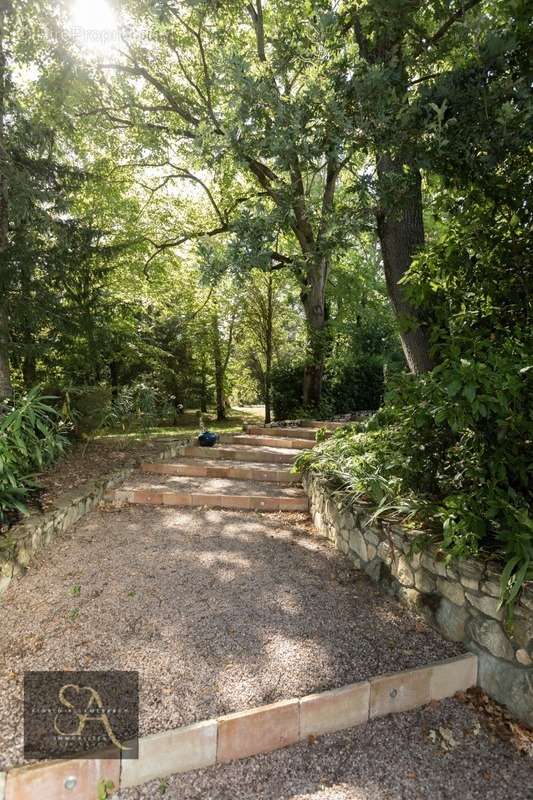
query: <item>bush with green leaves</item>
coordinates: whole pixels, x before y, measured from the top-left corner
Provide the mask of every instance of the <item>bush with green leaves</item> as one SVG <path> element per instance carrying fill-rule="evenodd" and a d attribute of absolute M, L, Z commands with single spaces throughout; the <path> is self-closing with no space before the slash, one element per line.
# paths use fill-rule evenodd
<path fill-rule="evenodd" d="M 344 361 L 331 358 L 324 375 L 321 403 L 319 407 L 304 407 L 302 401 L 303 364 L 283 364 L 274 368 L 272 378 L 272 391 L 274 415 L 276 419 L 300 419 L 304 418 L 327 419 L 337 415 L 377 409 L 382 401 L 384 390 L 384 380 L 383 359 L 380 355 L 369 354 Z"/>
<path fill-rule="evenodd" d="M 533 439 L 533 294 L 530 275 L 532 210 L 531 191 L 523 181 L 523 162 L 503 165 L 489 190 L 474 187 L 441 206 L 442 222 L 428 247 L 417 257 L 405 280 L 412 300 L 427 312 L 436 367 L 428 374 L 400 377 L 381 410 L 367 424 L 348 427 L 298 460 L 300 466 L 329 476 L 355 499 L 364 497 L 375 504 L 379 513 L 401 513 L 439 536 L 450 558 L 489 554 L 505 564 L 502 577 L 502 599 L 511 609 L 525 580 L 533 579 L 532 455 Z"/>
<path fill-rule="evenodd" d="M 354 500 L 363 499 L 374 503 L 378 514 L 398 513 L 406 519 L 424 523 L 429 533 L 439 536 L 449 556 L 463 558 L 487 553 L 507 563 L 502 590 L 505 601 L 514 600 L 524 580 L 533 578 L 533 533 L 531 469 L 531 444 L 533 440 L 533 372 L 529 349 L 522 342 L 510 340 L 500 349 L 485 343 L 470 358 L 446 359 L 432 372 L 420 377 L 405 376 L 391 393 L 385 407 L 367 422 L 349 426 L 298 459 L 298 467 L 327 475 Z"/>
<path fill-rule="evenodd" d="M 111 387 L 100 385 L 93 386 L 69 386 L 64 389 L 60 389 L 56 392 L 62 399 L 62 413 L 64 417 L 70 420 L 73 434 L 82 439 L 88 439 L 106 425 L 111 412 Z"/>
<path fill-rule="evenodd" d="M 438 535 L 450 558 L 489 554 L 503 563 L 502 600 L 511 609 L 525 580 L 533 579 L 532 457 L 533 433 L 533 289 L 531 271 L 533 256 L 533 185 L 530 175 L 530 147 L 527 133 L 532 110 L 531 95 L 521 62 L 526 50 L 503 47 L 498 53 L 479 53 L 480 63 L 469 63 L 450 74 L 438 90 L 428 85 L 427 91 L 439 108 L 447 102 L 445 147 L 439 136 L 428 136 L 426 157 L 427 193 L 433 197 L 432 215 L 427 217 L 429 241 L 414 260 L 403 281 L 410 300 L 428 325 L 435 367 L 429 374 L 401 378 L 382 408 L 367 424 L 348 428 L 300 459 L 300 466 L 328 475 L 355 498 L 364 497 L 375 503 L 379 513 L 399 512 Z"/>
<path fill-rule="evenodd" d="M 61 416 L 50 404 L 55 398 L 43 395 L 37 387 L 18 399 L 14 403 L 4 404 L 0 412 L 0 523 L 6 522 L 12 514 L 26 513 L 28 496 L 36 488 L 34 474 L 48 466 L 62 453 L 66 443 Z"/>
<path fill-rule="evenodd" d="M 172 404 L 161 391 L 145 381 L 138 381 L 129 386 L 122 387 L 112 405 L 109 413 L 106 418 L 105 426 L 109 427 L 120 428 L 125 431 L 133 429 L 146 429 L 163 423 L 172 424 L 175 412 Z"/>

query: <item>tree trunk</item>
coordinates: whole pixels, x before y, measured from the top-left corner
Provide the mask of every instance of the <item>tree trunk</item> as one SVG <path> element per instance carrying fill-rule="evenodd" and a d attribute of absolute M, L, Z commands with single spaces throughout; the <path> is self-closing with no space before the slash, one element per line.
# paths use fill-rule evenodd
<path fill-rule="evenodd" d="M 5 130 L 4 126 L 6 79 L 6 59 L 4 47 L 6 12 L 6 6 L 5 2 L 0 2 L 0 399 L 12 396 L 13 392 L 12 388 L 9 356 L 10 346 L 9 316 L 6 296 L 8 285 L 8 267 L 7 262 L 8 240 L 8 180 L 6 172 L 8 160 L 5 144 Z"/>
<path fill-rule="evenodd" d="M 27 355 L 23 357 L 22 364 L 22 370 L 24 385 L 27 391 L 29 390 L 34 386 L 37 381 L 36 360 L 33 355 Z"/>
<path fill-rule="evenodd" d="M 219 369 L 215 368 L 216 399 L 217 421 L 222 421 L 226 419 L 226 407 L 224 395 L 224 385 L 223 374 Z"/>
<path fill-rule="evenodd" d="M 300 294 L 305 311 L 308 337 L 308 348 L 306 361 L 304 369 L 303 396 L 303 403 L 305 407 L 318 408 L 321 399 L 322 381 L 327 345 L 327 326 L 325 296 L 325 291 L 328 268 L 328 261 L 322 258 L 316 262 L 309 277 L 308 284 L 305 290 Z"/>
<path fill-rule="evenodd" d="M 111 386 L 111 393 L 113 401 L 117 400 L 119 392 L 119 365 L 117 361 L 113 360 L 109 362 L 109 367 Z"/>
<path fill-rule="evenodd" d="M 222 421 L 226 419 L 224 396 L 224 369 L 223 365 L 220 341 L 220 334 L 218 326 L 218 316 L 214 314 L 212 320 L 213 351 L 215 378 L 216 401 L 217 415 L 217 420 Z"/>
<path fill-rule="evenodd" d="M 207 384 L 206 365 L 205 360 L 206 359 L 202 358 L 201 365 L 201 371 L 200 394 L 200 408 L 201 412 L 206 413 L 208 409 L 207 406 Z"/>
<path fill-rule="evenodd" d="M 273 287 L 272 272 L 270 271 L 268 275 L 267 290 L 266 318 L 265 337 L 265 374 L 264 378 L 265 406 L 265 424 L 271 423 L 271 381 L 272 363 L 273 341 Z"/>
<path fill-rule="evenodd" d="M 400 326 L 400 335 L 403 349 L 408 366 L 412 373 L 417 374 L 431 370 L 434 365 L 430 353 L 428 334 L 421 321 L 417 311 L 406 298 L 404 290 L 399 282 L 409 268 L 413 257 L 425 243 L 422 209 L 421 177 L 419 171 L 411 165 L 409 173 L 405 173 L 403 163 L 393 161 L 388 155 L 380 155 L 377 160 L 378 175 L 382 197 L 382 207 L 378 214 L 378 230 L 389 297 Z M 394 192 L 394 204 L 386 198 Z"/>
<path fill-rule="evenodd" d="M 3 303 L 0 306 L 0 400 L 12 396 L 13 392 L 10 375 L 9 350 L 9 319 Z"/>

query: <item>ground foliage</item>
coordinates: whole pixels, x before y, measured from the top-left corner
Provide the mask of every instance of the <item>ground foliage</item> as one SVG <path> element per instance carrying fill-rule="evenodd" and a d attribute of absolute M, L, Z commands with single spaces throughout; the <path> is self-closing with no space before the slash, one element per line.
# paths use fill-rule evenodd
<path fill-rule="evenodd" d="M 62 454 L 67 441 L 62 428 L 60 416 L 50 403 L 54 399 L 44 395 L 36 388 L 14 402 L 1 406 L 0 429 L 0 527 L 8 522 L 11 516 L 26 513 L 28 498 L 37 487 L 34 478 L 34 474 L 52 464 Z"/>

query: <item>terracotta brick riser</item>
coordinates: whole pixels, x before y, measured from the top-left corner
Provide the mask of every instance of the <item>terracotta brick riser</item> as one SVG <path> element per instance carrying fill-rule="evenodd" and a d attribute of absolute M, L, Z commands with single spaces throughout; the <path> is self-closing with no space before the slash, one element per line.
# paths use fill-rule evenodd
<path fill-rule="evenodd" d="M 6 800 L 37 800 L 36 786 L 39 800 L 94 800 L 96 784 L 101 777 L 113 780 L 115 790 L 143 784 L 150 780 L 272 751 L 308 738 L 334 732 L 365 723 L 372 718 L 413 709 L 433 700 L 437 701 L 474 686 L 477 679 L 477 657 L 469 654 L 404 672 L 385 675 L 337 689 L 231 714 L 170 731 L 150 735 L 139 740 L 139 758 L 135 760 L 112 761 L 78 760 L 50 762 L 12 770 L 8 775 Z M 64 788 L 64 781 L 73 775 L 78 783 L 77 791 L 67 792 Z"/>
<path fill-rule="evenodd" d="M 108 499 L 117 503 L 125 503 L 151 505 L 159 505 L 220 508 L 266 511 L 301 511 L 308 510 L 308 500 L 307 496 L 295 497 L 282 497 L 225 495 L 207 494 L 189 494 L 174 492 L 162 492 L 155 490 L 144 489 L 140 490 L 118 490 L 108 495 Z"/>
<path fill-rule="evenodd" d="M 290 449 L 309 449 L 314 447 L 316 442 L 312 440 L 304 438 L 282 438 L 275 436 L 267 436 L 263 435 L 257 436 L 253 436 L 245 434 L 237 434 L 224 441 L 228 443 L 257 447 L 258 446 L 276 447 Z"/>
<path fill-rule="evenodd" d="M 220 466 L 203 466 L 201 462 L 193 464 L 151 463 L 144 463 L 140 466 L 142 471 L 147 472 L 185 477 L 229 478 L 243 480 L 248 480 L 282 484 L 292 484 L 301 482 L 300 476 L 293 474 L 287 469 L 281 469 L 269 470 L 256 467 Z"/>
<path fill-rule="evenodd" d="M 259 436 L 276 437 L 292 439 L 307 440 L 313 443 L 316 441 L 316 436 L 318 429 L 308 429 L 295 427 L 279 428 L 272 428 L 250 425 L 245 426 L 246 433 L 255 436 Z M 327 438 L 332 435 L 332 431 L 326 431 Z"/>
<path fill-rule="evenodd" d="M 329 431 L 335 431 L 339 429 L 350 423 L 348 421 L 344 422 L 338 421 L 310 421 L 305 424 L 309 426 L 316 429 L 325 428 Z"/>

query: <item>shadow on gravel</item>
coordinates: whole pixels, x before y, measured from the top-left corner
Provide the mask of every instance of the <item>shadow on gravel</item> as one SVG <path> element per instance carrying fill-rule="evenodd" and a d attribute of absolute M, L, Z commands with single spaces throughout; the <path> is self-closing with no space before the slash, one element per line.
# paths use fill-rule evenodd
<path fill-rule="evenodd" d="M 136 669 L 141 673 L 141 733 L 167 729 L 228 712 L 350 683 L 384 672 L 397 671 L 457 654 L 461 648 L 445 641 L 411 613 L 383 594 L 365 577 L 355 572 L 348 560 L 291 516 L 213 510 L 133 507 L 111 512 L 95 511 L 53 544 L 27 574 L 9 588 L 2 602 L 2 651 L 0 655 L 0 769 L 17 758 L 21 743 L 21 684 L 24 669 Z"/>

